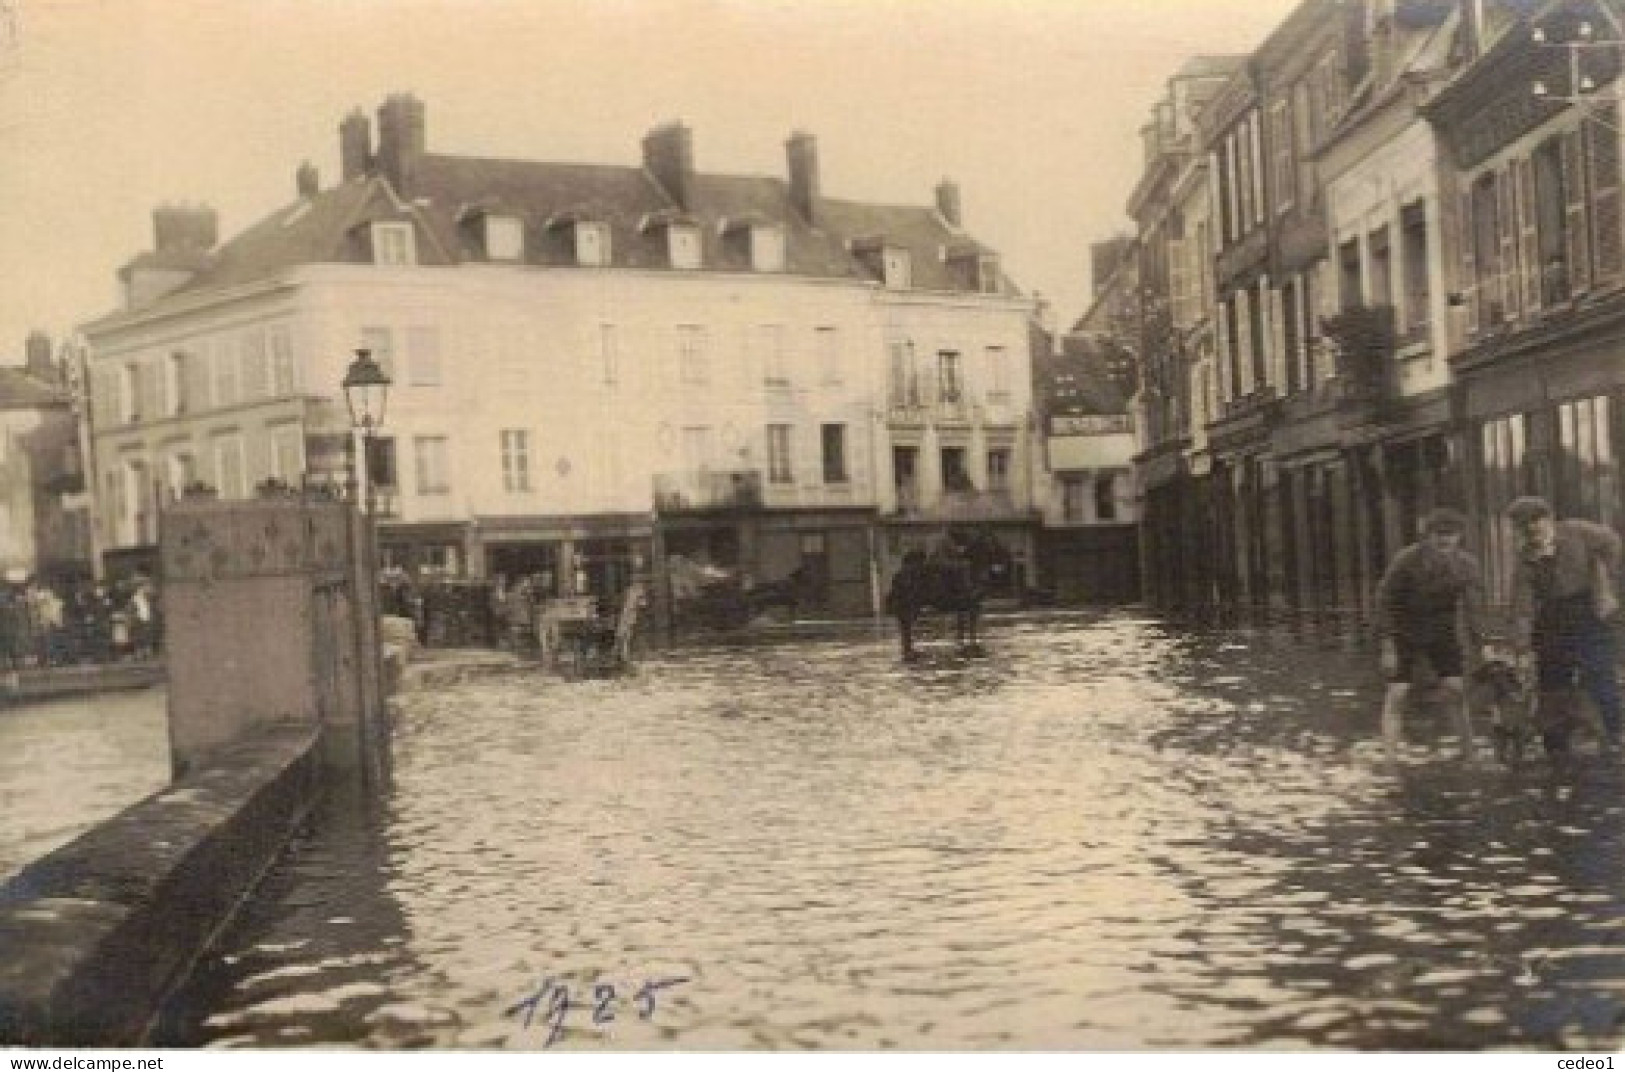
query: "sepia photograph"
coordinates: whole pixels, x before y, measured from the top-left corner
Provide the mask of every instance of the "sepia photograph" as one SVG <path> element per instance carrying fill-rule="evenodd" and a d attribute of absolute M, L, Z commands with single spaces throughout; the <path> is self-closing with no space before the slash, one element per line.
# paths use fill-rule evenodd
<path fill-rule="evenodd" d="M 593 1055 L 832 1054 L 1534 1055 L 1542 1068 L 1608 1068 L 1625 1045 L 1625 762 L 1621 748 L 1625 406 L 1625 0 L 0 0 L 0 1041 L 14 1069 L 43 1053 L 221 1059 L 239 1051 Z"/>

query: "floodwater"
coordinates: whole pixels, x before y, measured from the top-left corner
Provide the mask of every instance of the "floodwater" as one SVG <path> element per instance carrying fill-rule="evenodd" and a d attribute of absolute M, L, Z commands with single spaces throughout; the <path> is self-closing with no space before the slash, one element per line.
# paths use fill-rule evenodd
<path fill-rule="evenodd" d="M 179 1000 L 160 1040 L 169 1045 L 654 1049 L 1618 1048 L 1625 1039 L 1625 779 L 1620 766 L 1585 752 L 1567 766 L 1462 767 L 1441 715 L 1419 712 L 1400 771 L 1382 766 L 1373 653 L 1343 640 L 1281 629 L 1192 634 L 1134 615 L 1049 615 L 993 625 L 985 659 L 951 659 L 942 640 L 922 665 L 901 665 L 891 640 L 869 634 L 783 646 L 690 650 L 645 663 L 633 679 L 568 684 L 510 675 L 409 698 L 397 722 L 393 787 L 372 805 L 336 799 Z"/>
<path fill-rule="evenodd" d="M 0 706 L 0 819 L 0 879 L 169 784 L 170 764 L 164 688 L 158 687 L 82 696 L 11 707 Z"/>

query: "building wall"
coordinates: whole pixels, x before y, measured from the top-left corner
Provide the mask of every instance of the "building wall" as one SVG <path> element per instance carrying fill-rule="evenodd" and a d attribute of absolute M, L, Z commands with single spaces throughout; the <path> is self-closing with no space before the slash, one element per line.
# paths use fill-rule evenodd
<path fill-rule="evenodd" d="M 1327 195 L 1334 260 L 1345 243 L 1358 242 L 1361 255 L 1362 294 L 1369 303 L 1374 291 L 1372 237 L 1386 227 L 1389 241 L 1392 297 L 1396 306 L 1402 345 L 1397 357 L 1395 386 L 1401 395 L 1417 395 L 1446 386 L 1450 379 L 1447 361 L 1449 321 L 1443 257 L 1443 209 L 1438 186 L 1438 151 L 1431 125 L 1417 116 L 1397 136 L 1374 145 L 1368 155 L 1329 182 Z M 1423 206 L 1426 240 L 1427 303 L 1417 310 L 1407 298 L 1402 236 L 1402 208 L 1419 203 Z M 1335 283 L 1338 272 L 1329 273 Z"/>
<path fill-rule="evenodd" d="M 234 498 L 274 475 L 295 484 L 304 470 L 340 468 L 329 436 L 342 443 L 349 424 L 338 387 L 357 346 L 370 346 L 394 380 L 381 437 L 394 442 L 396 488 L 386 496 L 384 533 L 439 526 L 442 539 L 492 518 L 510 538 L 556 532 L 561 518 L 616 515 L 649 523 L 657 481 L 706 503 L 728 473 L 757 473 L 761 504 L 771 512 L 896 510 L 887 399 L 890 341 L 905 340 L 933 363 L 941 350 L 960 354 L 961 396 L 950 414 L 933 407 L 906 433 L 964 445 L 971 480 L 987 489 L 989 449 L 1008 450 L 1008 490 L 1015 511 L 1030 510 L 1039 488 L 1028 432 L 1032 401 L 1026 301 L 883 292 L 864 284 L 817 282 L 792 277 L 590 271 L 481 265 L 447 268 L 321 265 L 299 269 L 281 286 L 100 333 L 89 342 L 101 546 L 115 548 L 148 542 L 159 502 L 182 491 L 181 472 Z M 770 454 L 770 425 L 790 427 L 787 468 Z M 924 464 L 922 502 L 942 499 L 941 473 Z M 825 472 L 825 441 L 837 434 L 845 463 Z M 233 479 L 231 458 L 241 439 L 241 476 Z M 997 384 L 988 351 L 1004 355 Z"/>
<path fill-rule="evenodd" d="M 25 438 L 38 430 L 43 423 L 41 413 L 36 410 L 0 411 L 0 571 L 11 570 L 33 571 L 36 553 L 34 522 L 35 502 L 35 477 L 33 460 L 25 448 Z"/>

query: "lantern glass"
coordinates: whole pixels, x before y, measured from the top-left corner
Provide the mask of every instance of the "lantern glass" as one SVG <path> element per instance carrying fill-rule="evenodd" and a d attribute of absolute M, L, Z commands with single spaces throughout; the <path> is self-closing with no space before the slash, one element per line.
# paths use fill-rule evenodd
<path fill-rule="evenodd" d="M 369 433 L 383 424 L 391 380 L 367 349 L 360 349 L 348 368 L 343 385 L 352 426 Z"/>

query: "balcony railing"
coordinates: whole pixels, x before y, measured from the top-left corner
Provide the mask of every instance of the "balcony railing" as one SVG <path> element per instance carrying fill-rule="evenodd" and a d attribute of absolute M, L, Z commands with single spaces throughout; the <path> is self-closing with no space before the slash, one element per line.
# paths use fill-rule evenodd
<path fill-rule="evenodd" d="M 1323 322 L 1326 337 L 1332 345 L 1337 377 L 1347 382 L 1350 391 L 1357 395 L 1363 393 L 1368 400 L 1377 401 L 1391 394 L 1394 375 L 1394 358 L 1397 348 L 1396 312 L 1392 305 L 1368 305 L 1351 307 Z"/>
<path fill-rule="evenodd" d="M 762 473 L 753 470 L 733 471 L 698 470 L 686 472 L 657 474 L 654 479 L 654 502 L 656 510 L 662 513 L 760 508 L 763 500 Z"/>
<path fill-rule="evenodd" d="M 1224 401 L 1221 407 L 1221 419 L 1233 419 L 1268 410 L 1278 404 L 1279 398 L 1277 391 L 1273 386 L 1258 387 L 1244 395 Z"/>
<path fill-rule="evenodd" d="M 982 491 L 945 491 L 935 502 L 927 503 L 914 496 L 906 498 L 899 494 L 898 514 L 907 519 L 951 522 L 1008 519 L 1023 514 L 1009 490 Z"/>

